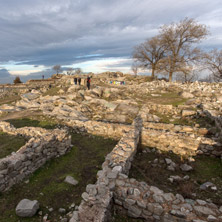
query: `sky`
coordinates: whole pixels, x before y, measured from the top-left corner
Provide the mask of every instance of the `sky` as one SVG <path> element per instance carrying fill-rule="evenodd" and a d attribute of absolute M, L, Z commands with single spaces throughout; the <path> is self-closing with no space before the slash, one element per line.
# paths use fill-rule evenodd
<path fill-rule="evenodd" d="M 207 50 L 215 48 L 221 49 L 222 45 L 222 4 L 221 0 L 121 0 L 106 1 L 102 0 L 11 0 L 0 0 L 0 83 L 12 82 L 15 76 L 20 76 L 23 81 L 32 78 L 40 78 L 43 74 L 48 78 L 53 72 L 52 67 L 58 63 L 65 68 L 71 67 L 74 68 L 80 67 L 84 72 L 92 72 L 97 73 L 107 71 L 122 71 L 126 73 L 130 72 L 132 61 L 132 52 L 134 47 L 149 38 L 158 34 L 159 27 L 163 25 L 181 21 L 186 17 L 193 18 L 200 23 L 207 25 L 211 34 L 202 42 L 200 46 Z"/>

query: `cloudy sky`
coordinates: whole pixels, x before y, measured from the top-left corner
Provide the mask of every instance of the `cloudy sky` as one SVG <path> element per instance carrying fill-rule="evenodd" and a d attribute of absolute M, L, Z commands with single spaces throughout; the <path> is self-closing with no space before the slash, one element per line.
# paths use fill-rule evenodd
<path fill-rule="evenodd" d="M 208 26 L 211 34 L 206 40 L 202 42 L 201 46 L 207 49 L 216 48 L 221 48 L 222 44 L 222 4 L 221 0 L 132 0 L 113 0 L 111 1 L 99 0 L 10 0 L 0 0 L 0 83 L 9 82 L 17 75 L 21 75 L 21 79 L 34 78 L 40 78 L 43 73 L 46 77 L 52 74 L 52 66 L 58 64 L 64 67 L 80 67 L 86 72 L 93 71 L 91 72 L 113 71 L 118 70 L 129 73 L 131 64 L 131 55 L 134 46 L 142 42 L 147 38 L 156 35 L 161 25 L 179 21 L 187 17 L 196 19 L 199 22 Z"/>

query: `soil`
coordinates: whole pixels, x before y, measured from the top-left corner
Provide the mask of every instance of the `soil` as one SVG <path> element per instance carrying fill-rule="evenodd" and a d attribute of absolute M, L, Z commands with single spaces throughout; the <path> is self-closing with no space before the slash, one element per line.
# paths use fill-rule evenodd
<path fill-rule="evenodd" d="M 140 150 L 135 157 L 131 168 L 129 177 L 137 179 L 139 181 L 145 181 L 148 185 L 152 185 L 157 187 L 161 189 L 166 192 L 171 192 L 175 194 L 180 193 L 186 198 L 197 199 L 211 199 L 214 204 L 221 205 L 222 203 L 221 197 L 222 193 L 222 161 L 218 158 L 203 155 L 194 157 L 195 161 L 190 163 L 187 159 L 182 159 L 182 158 L 170 152 L 161 152 L 151 148 L 140 146 Z M 200 190 L 200 185 L 209 181 L 216 185 L 217 188 L 217 192 L 209 189 L 207 190 Z M 183 177 L 187 175 L 191 178 L 186 181 L 175 182 L 171 183 L 168 179 L 171 175 L 177 175 L 183 178 Z M 174 161 L 177 165 L 175 172 L 167 170 L 167 166 L 165 162 L 165 158 L 169 158 Z M 190 172 L 183 172 L 179 167 L 180 165 L 186 163 L 192 166 L 193 170 Z M 143 151 L 148 149 L 152 151 L 146 153 Z M 153 160 L 157 159 L 157 163 Z"/>

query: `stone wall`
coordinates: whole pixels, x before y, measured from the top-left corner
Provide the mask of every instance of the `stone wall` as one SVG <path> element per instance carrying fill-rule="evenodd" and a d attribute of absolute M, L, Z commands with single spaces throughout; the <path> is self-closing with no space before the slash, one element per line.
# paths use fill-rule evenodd
<path fill-rule="evenodd" d="M 114 195 L 114 201 L 118 209 L 122 211 L 124 209 L 128 216 L 135 218 L 142 218 L 148 221 L 177 222 L 191 222 L 218 221 L 222 221 L 222 208 L 218 208 L 217 206 L 212 203 L 201 200 L 197 200 L 185 199 L 179 194 L 166 193 L 156 187 L 152 186 L 148 186 L 145 182 L 139 182 L 132 178 L 128 178 L 127 175 L 119 174 L 116 180 L 116 185 Z"/>
<path fill-rule="evenodd" d="M 63 130 L 57 130 L 59 129 L 52 130 L 48 130 L 40 128 L 29 127 L 19 128 L 17 129 L 8 123 L 6 122 L 0 122 L 0 130 L 7 133 L 15 135 L 21 135 L 29 139 L 27 143 L 23 146 L 16 152 L 4 158 L 0 159 L 0 191 L 4 191 L 9 189 L 13 185 L 17 183 L 32 173 L 44 164 L 49 159 L 63 155 L 70 149 L 71 145 L 71 137 Z"/>
<path fill-rule="evenodd" d="M 146 146 L 155 147 L 161 150 L 166 151 L 172 151 L 177 154 L 184 155 L 195 155 L 200 148 L 205 150 L 207 149 L 211 149 L 217 144 L 215 141 L 205 137 L 208 132 L 207 128 L 201 128 L 168 124 L 148 122 L 144 122 L 141 131 L 141 143 Z M 120 135 L 133 129 L 133 125 L 128 125 L 102 122 L 89 120 L 85 121 L 75 120 L 71 120 L 69 121 L 65 121 L 66 124 L 74 129 L 78 132 L 85 132 L 106 137 L 110 137 L 116 139 L 120 139 Z"/>
<path fill-rule="evenodd" d="M 211 147 L 213 150 L 213 146 L 217 144 L 214 140 L 205 137 L 191 132 L 192 133 L 179 132 L 169 131 L 157 130 L 150 128 L 143 128 L 142 130 L 141 139 L 141 143 L 147 146 L 152 147 L 165 151 L 172 151 L 177 154 L 182 155 L 195 155 L 198 150 L 200 147 L 200 144 L 203 149 L 206 147 Z"/>
<path fill-rule="evenodd" d="M 98 179 L 95 185 L 87 185 L 86 190 L 82 195 L 83 200 L 79 206 L 79 210 L 74 212 L 70 222 L 81 221 L 110 221 L 110 210 L 113 204 L 116 207 L 127 212 L 128 216 L 136 218 L 142 218 L 149 221 L 182 222 L 186 222 L 191 221 L 195 222 L 200 221 L 216 221 L 216 218 L 222 219 L 222 209 L 211 203 L 203 200 L 195 200 L 185 199 L 179 194 L 175 195 L 171 193 L 165 193 L 156 187 L 149 186 L 144 182 L 139 182 L 132 178 L 130 180 L 127 175 L 131 166 L 131 162 L 136 152 L 137 142 L 141 139 L 142 144 L 167 151 L 171 150 L 176 153 L 186 155 L 195 155 L 200 149 L 213 151 L 213 147 L 218 144 L 214 140 L 204 137 L 209 131 L 205 128 L 201 128 L 185 126 L 176 126 L 172 124 L 153 123 L 149 122 L 142 123 L 141 119 L 137 118 L 132 125 L 124 129 L 120 127 L 119 130 L 129 131 L 125 133 L 111 153 L 107 155 L 106 159 L 102 166 L 102 170 L 97 173 Z M 112 124 L 116 127 L 107 133 L 108 128 L 108 124 L 103 123 L 93 131 L 92 127 L 98 123 L 86 124 L 88 120 L 83 127 L 87 131 L 93 133 L 99 131 L 100 135 L 113 136 L 114 129 L 121 124 Z"/>
<path fill-rule="evenodd" d="M 111 153 L 107 155 L 105 160 L 102 166 L 102 170 L 98 171 L 97 176 L 97 180 L 96 184 L 92 185 L 92 184 L 87 185 L 86 190 L 82 195 L 83 199 L 79 207 L 78 211 L 74 212 L 70 222 L 80 221 L 83 222 L 96 221 L 100 222 L 105 221 L 109 221 L 110 211 L 112 204 L 113 195 L 113 191 L 118 183 L 116 179 L 120 173 L 128 173 L 131 166 L 131 162 L 136 152 L 138 143 L 140 138 L 142 123 L 140 117 L 134 120 L 132 125 L 133 129 L 123 135 L 119 142 L 115 147 Z"/>
<path fill-rule="evenodd" d="M 123 134 L 123 133 L 128 132 L 132 129 L 132 125 L 119 124 L 113 123 L 108 123 L 104 122 L 87 120 L 88 121 L 73 120 L 69 120 L 71 121 L 64 121 L 66 125 L 70 126 L 71 127 L 77 132 L 85 132 L 96 135 L 113 138 L 116 139 L 120 139 Z"/>

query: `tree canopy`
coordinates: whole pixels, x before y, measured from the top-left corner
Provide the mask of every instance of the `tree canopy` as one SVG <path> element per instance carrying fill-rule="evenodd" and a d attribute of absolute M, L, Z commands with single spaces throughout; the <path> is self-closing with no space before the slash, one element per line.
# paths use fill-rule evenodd
<path fill-rule="evenodd" d="M 199 62 L 202 57 L 202 51 L 195 45 L 198 43 L 208 35 L 208 31 L 206 26 L 198 23 L 193 19 L 186 18 L 177 23 L 172 23 L 168 25 L 163 25 L 159 30 L 159 34 L 156 36 L 135 47 L 133 54 L 133 58 L 139 61 L 142 67 L 147 68 L 152 70 L 152 74 L 153 78 L 156 70 L 162 73 L 167 73 L 169 76 L 169 81 L 172 81 L 173 74 L 178 73 L 182 73 L 186 74 L 186 75 L 192 71 L 195 65 L 195 62 Z"/>

